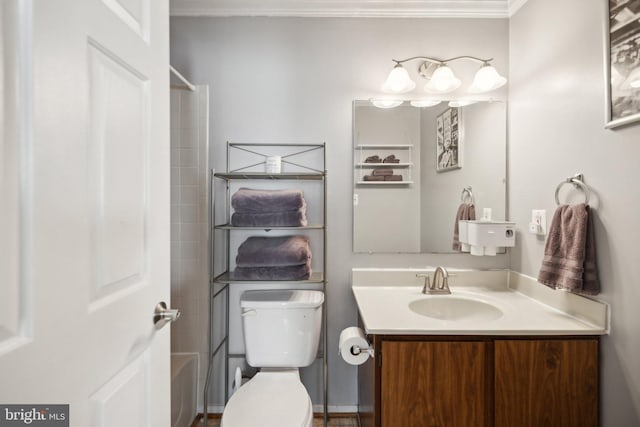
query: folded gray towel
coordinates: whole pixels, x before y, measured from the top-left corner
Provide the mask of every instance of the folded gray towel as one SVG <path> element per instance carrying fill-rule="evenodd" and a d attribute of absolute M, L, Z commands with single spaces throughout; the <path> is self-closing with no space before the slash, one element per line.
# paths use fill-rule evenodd
<path fill-rule="evenodd" d="M 475 220 L 476 218 L 474 205 L 471 204 L 461 203 L 457 211 L 455 219 L 452 249 L 456 251 L 461 251 L 461 245 L 459 239 L 459 220 Z"/>
<path fill-rule="evenodd" d="M 237 266 L 242 267 L 274 267 L 300 265 L 307 263 L 312 257 L 308 236 L 297 235 L 295 236 L 280 236 L 274 237 L 254 236 L 250 237 L 239 246 L 236 261 Z"/>
<path fill-rule="evenodd" d="M 600 287 L 596 262 L 596 250 L 592 216 L 589 206 L 584 203 L 572 206 L 564 205 L 559 207 L 554 214 L 545 247 L 544 256 L 538 277 L 538 281 L 554 289 L 564 289 L 575 293 L 587 295 L 597 295 L 600 291 Z"/>
<path fill-rule="evenodd" d="M 393 175 L 385 175 L 384 178 L 385 181 L 403 181 L 403 179 L 402 175 L 395 175 L 391 174 Z"/>
<path fill-rule="evenodd" d="M 392 154 L 388 156 L 383 160 L 383 163 L 400 163 L 400 159 L 396 158 L 394 154 Z"/>
<path fill-rule="evenodd" d="M 234 212 L 231 218 L 231 225 L 238 227 L 297 227 L 306 226 L 308 223 L 305 208 L 294 211 L 251 213 Z"/>
<path fill-rule="evenodd" d="M 231 204 L 235 212 L 256 212 L 261 213 L 266 212 L 289 211 L 295 211 L 307 206 L 302 191 L 297 189 L 272 190 L 241 188 L 233 194 L 231 200 Z"/>
<path fill-rule="evenodd" d="M 292 266 L 270 267 L 238 267 L 231 273 L 230 277 L 234 280 L 276 281 L 291 280 L 296 281 L 309 279 L 312 272 L 310 263 Z"/>
<path fill-rule="evenodd" d="M 364 181 L 384 181 L 385 177 L 381 175 L 366 175 L 362 177 Z"/>
<path fill-rule="evenodd" d="M 374 155 L 370 156 L 365 159 L 365 163 L 381 163 L 382 161 L 382 159 L 377 155 Z"/>
<path fill-rule="evenodd" d="M 390 169 L 383 168 L 379 169 L 374 169 L 372 173 L 375 176 L 382 176 L 393 175 L 393 169 Z"/>

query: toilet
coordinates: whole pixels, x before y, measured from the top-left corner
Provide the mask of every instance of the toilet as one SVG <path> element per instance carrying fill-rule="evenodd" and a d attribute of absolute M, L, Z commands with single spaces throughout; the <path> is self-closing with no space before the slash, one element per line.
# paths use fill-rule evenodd
<path fill-rule="evenodd" d="M 221 427 L 311 427 L 313 420 L 312 403 L 307 391 L 301 381 L 298 368 L 311 365 L 317 356 L 322 319 L 322 305 L 325 297 L 321 291 L 297 290 L 259 290 L 243 292 L 240 302 L 247 364 L 261 369 L 256 375 L 233 394 L 223 411 Z"/>

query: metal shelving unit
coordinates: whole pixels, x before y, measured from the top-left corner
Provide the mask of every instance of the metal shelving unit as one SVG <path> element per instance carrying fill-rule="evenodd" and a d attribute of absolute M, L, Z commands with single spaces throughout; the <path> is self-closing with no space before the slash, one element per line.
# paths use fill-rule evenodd
<path fill-rule="evenodd" d="M 208 415 L 207 409 L 210 385 L 214 375 L 214 360 L 218 354 L 224 354 L 224 375 L 225 403 L 229 398 L 229 358 L 244 357 L 244 354 L 231 354 L 229 350 L 229 321 L 230 287 L 240 284 L 279 284 L 289 285 L 293 288 L 305 288 L 322 290 L 325 295 L 323 306 L 321 353 L 317 356 L 322 360 L 324 427 L 328 424 L 327 315 L 327 282 L 326 278 L 327 256 L 327 195 L 326 144 L 279 144 L 235 143 L 227 142 L 227 172 L 210 174 L 211 203 L 209 217 L 211 227 L 210 236 L 210 261 L 208 355 L 206 380 L 204 390 L 203 410 L 205 421 Z M 261 281 L 235 280 L 230 276 L 231 242 L 231 233 L 242 230 L 264 233 L 274 230 L 315 233 L 322 235 L 322 270 L 313 272 L 309 279 L 300 281 Z M 312 203 L 322 203 L 322 209 L 320 222 L 301 227 L 238 227 L 231 225 L 230 217 L 231 183 L 238 180 L 244 180 L 262 182 L 271 180 L 308 181 L 317 181 L 321 188 L 321 200 L 313 200 Z M 216 207 L 215 188 L 216 180 L 221 180 L 226 184 L 225 206 L 225 222 L 215 225 Z M 219 298 L 224 298 L 225 322 L 222 337 L 218 342 L 214 342 L 216 328 L 222 325 L 214 325 L 215 313 L 215 301 Z M 215 273 L 215 247 L 216 231 L 225 242 L 226 268 L 220 273 Z M 275 155 L 281 156 L 283 167 L 292 170 L 280 173 L 264 173 L 266 158 Z"/>

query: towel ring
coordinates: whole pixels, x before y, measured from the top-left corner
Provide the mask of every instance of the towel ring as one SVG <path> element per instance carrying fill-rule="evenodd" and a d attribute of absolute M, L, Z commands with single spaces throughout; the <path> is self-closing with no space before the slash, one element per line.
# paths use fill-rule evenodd
<path fill-rule="evenodd" d="M 475 204 L 474 197 L 472 192 L 472 188 L 470 185 L 469 187 L 465 187 L 462 191 L 461 196 L 461 201 L 464 203 L 471 204 Z M 468 199 L 470 202 L 465 201 Z"/>
<path fill-rule="evenodd" d="M 577 174 L 572 177 L 568 177 L 557 186 L 555 193 L 555 200 L 557 205 L 560 206 L 559 195 L 559 191 L 562 186 L 567 183 L 572 184 L 583 191 L 585 195 L 585 204 L 588 204 L 590 195 L 590 190 L 588 186 L 584 182 L 584 178 L 582 174 Z"/>

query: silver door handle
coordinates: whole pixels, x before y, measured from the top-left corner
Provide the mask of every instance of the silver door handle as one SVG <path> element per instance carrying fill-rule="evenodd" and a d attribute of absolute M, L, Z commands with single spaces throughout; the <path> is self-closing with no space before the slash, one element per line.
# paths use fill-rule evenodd
<path fill-rule="evenodd" d="M 168 323 L 172 322 L 176 320 L 180 317 L 181 312 L 177 309 L 168 309 L 167 305 L 163 300 L 156 305 L 153 319 L 156 329 L 160 329 Z"/>

